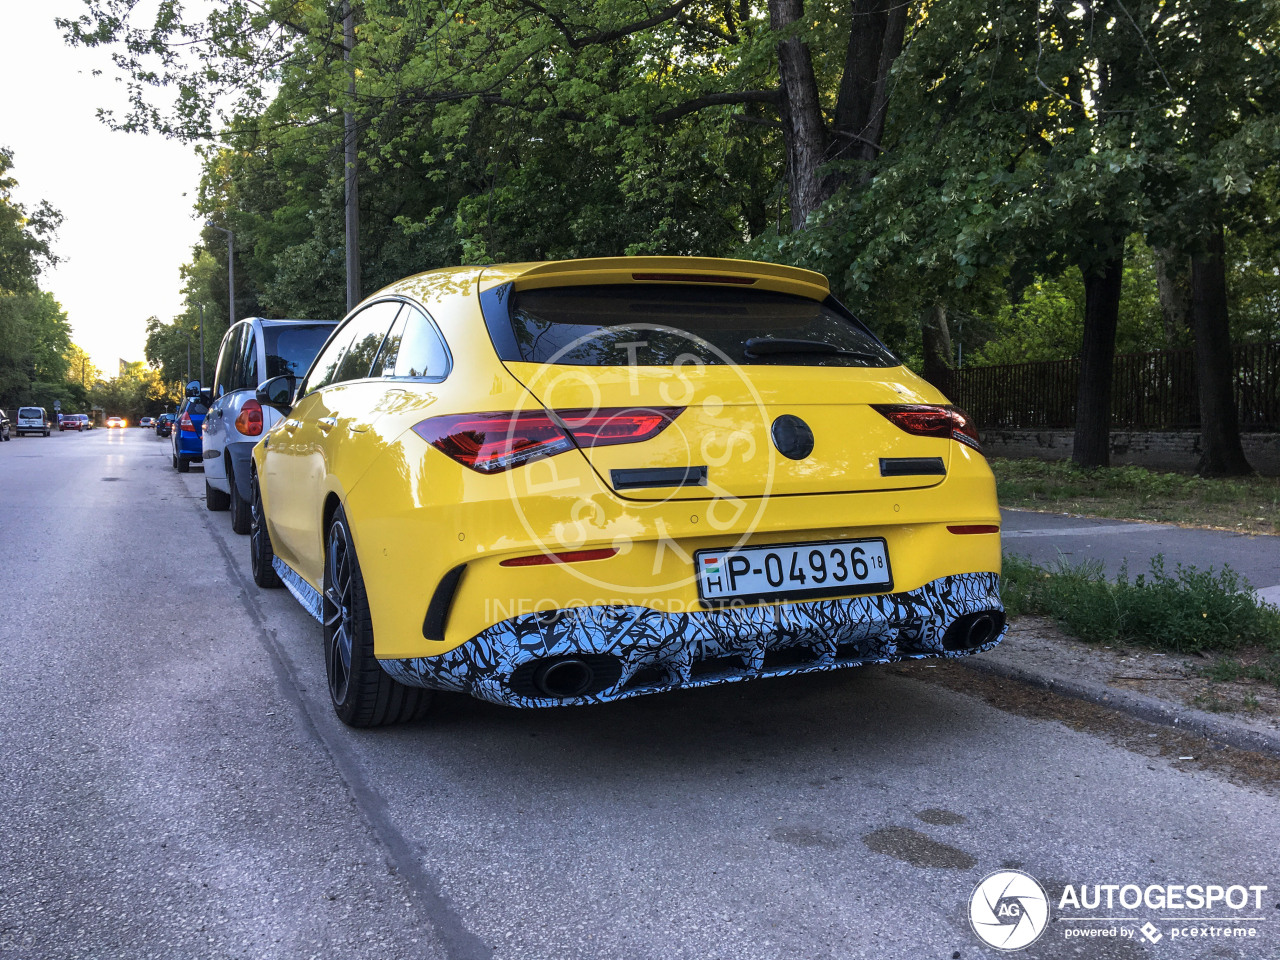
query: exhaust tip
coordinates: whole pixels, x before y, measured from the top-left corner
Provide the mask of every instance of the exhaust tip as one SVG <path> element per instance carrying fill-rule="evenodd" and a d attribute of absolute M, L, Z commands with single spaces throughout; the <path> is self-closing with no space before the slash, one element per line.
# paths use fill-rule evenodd
<path fill-rule="evenodd" d="M 1005 620 L 1003 611 L 989 610 L 967 614 L 957 618 L 945 633 L 942 643 L 945 650 L 955 652 L 977 649 L 997 637 L 1003 628 Z"/>
<path fill-rule="evenodd" d="M 560 698 L 569 698 L 583 695 L 592 685 L 594 671 L 584 660 L 573 658 L 550 660 L 538 667 L 533 678 L 535 687 L 546 696 Z"/>
<path fill-rule="evenodd" d="M 515 668 L 507 683 L 512 692 L 519 697 L 538 700 L 569 700 L 579 697 L 596 695 L 616 685 L 621 677 L 624 663 L 617 657 L 609 654 L 579 653 L 575 655 L 553 656 L 527 661 Z"/>

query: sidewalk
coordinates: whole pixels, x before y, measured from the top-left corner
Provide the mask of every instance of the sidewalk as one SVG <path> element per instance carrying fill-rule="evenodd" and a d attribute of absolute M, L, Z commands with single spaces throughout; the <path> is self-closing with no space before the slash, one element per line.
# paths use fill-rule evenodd
<path fill-rule="evenodd" d="M 1213 663 L 1212 658 L 1177 654 L 1164 654 L 1138 647 L 1106 647 L 1083 643 L 1063 634 L 1051 621 L 1032 617 L 1015 618 L 1004 641 L 993 650 L 954 662 L 977 672 L 1009 678 L 1063 695 L 1112 708 L 1153 723 L 1200 735 L 1225 745 L 1280 757 L 1280 690 L 1264 684 L 1247 682 L 1215 682 L 1203 677 L 1203 671 Z"/>

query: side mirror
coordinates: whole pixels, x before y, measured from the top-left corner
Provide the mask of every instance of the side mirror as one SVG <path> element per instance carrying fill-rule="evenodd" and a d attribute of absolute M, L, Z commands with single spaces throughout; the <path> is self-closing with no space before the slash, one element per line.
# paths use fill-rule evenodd
<path fill-rule="evenodd" d="M 260 404 L 274 408 L 283 414 L 287 414 L 292 407 L 297 383 L 295 376 L 285 375 L 272 378 L 260 384 L 256 391 L 256 398 Z"/>
<path fill-rule="evenodd" d="M 185 390 L 185 396 L 188 398 L 195 398 L 200 396 L 201 388 L 200 382 L 194 380 L 187 383 Z"/>

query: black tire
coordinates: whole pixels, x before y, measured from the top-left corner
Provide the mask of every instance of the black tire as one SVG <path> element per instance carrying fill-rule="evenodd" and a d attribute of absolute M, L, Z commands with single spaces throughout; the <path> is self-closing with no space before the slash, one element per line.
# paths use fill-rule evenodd
<path fill-rule="evenodd" d="M 251 569 L 253 580 L 260 588 L 273 589 L 281 587 L 282 583 L 273 566 L 274 554 L 262 507 L 261 494 L 257 476 L 253 474 L 251 478 L 250 526 L 249 535 L 251 559 Z"/>
<path fill-rule="evenodd" d="M 226 493 L 213 487 L 207 479 L 205 481 L 206 503 L 207 509 L 212 512 L 226 511 L 230 504 L 230 496 Z"/>
<path fill-rule="evenodd" d="M 399 684 L 382 669 L 375 658 L 372 625 L 362 576 L 344 511 L 338 507 L 326 533 L 322 609 L 326 671 L 332 703 L 339 718 L 347 725 L 359 728 L 380 726 L 412 720 L 422 716 L 431 704 L 433 691 Z"/>
<path fill-rule="evenodd" d="M 176 470 L 178 469 L 178 458 L 175 452 L 171 454 L 173 468 Z"/>
<path fill-rule="evenodd" d="M 176 457 L 176 466 L 179 473 L 188 473 L 190 469 L 190 461 L 187 460 L 181 457 Z"/>
<path fill-rule="evenodd" d="M 236 480 L 230 468 L 227 473 L 230 492 L 228 496 L 231 511 L 232 527 L 233 532 L 240 535 L 249 534 L 251 526 L 250 504 L 239 495 Z"/>

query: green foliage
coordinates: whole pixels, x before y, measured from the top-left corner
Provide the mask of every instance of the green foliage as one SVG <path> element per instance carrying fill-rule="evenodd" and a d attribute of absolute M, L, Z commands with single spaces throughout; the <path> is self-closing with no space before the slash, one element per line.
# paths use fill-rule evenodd
<path fill-rule="evenodd" d="M 1085 291 L 1081 271 L 1074 266 L 1055 277 L 1037 277 L 1021 291 L 1018 301 L 1001 305 L 991 325 L 991 340 L 971 355 L 974 364 L 997 364 L 1060 359 L 1078 354 L 1083 333 Z M 1118 353 L 1143 352 L 1166 347 L 1156 287 L 1155 260 L 1139 236 L 1131 239 L 1123 280 L 1116 348 Z"/>
<path fill-rule="evenodd" d="M 50 245 L 61 216 L 43 201 L 32 214 L 12 198 L 17 183 L 12 175 L 13 157 L 9 150 L 0 149 L 0 408 L 7 410 L 22 404 L 40 405 L 52 410 L 54 400 L 81 405 L 84 393 L 67 381 L 71 345 L 68 318 L 52 295 L 39 289 L 38 280 L 41 269 L 58 261 Z"/>
<path fill-rule="evenodd" d="M 830 276 L 835 291 L 906 357 L 920 355 L 919 317 L 924 308 L 944 304 L 969 358 L 987 361 L 1067 356 L 1079 344 L 1083 276 L 1129 242 L 1119 350 L 1151 349 L 1162 342 L 1153 260 L 1145 243 L 1191 253 L 1211 223 L 1228 223 L 1235 335 L 1274 336 L 1280 314 L 1276 214 L 1280 72 L 1273 68 L 1280 0 L 913 0 L 906 49 L 893 66 L 887 128 L 877 160 L 832 164 L 843 185 L 802 231 L 790 232 L 777 48 L 766 6 L 698 0 L 656 5 L 639 0 L 478 0 L 461 8 L 415 0 L 356 0 L 356 41 L 345 63 L 339 3 L 220 4 L 201 15 L 165 2 L 149 23 L 131 0 L 85 0 L 84 16 L 61 22 L 72 43 L 109 46 L 130 82 L 131 106 L 110 122 L 208 144 L 198 212 L 236 234 L 236 298 L 239 315 L 334 317 L 344 312 L 342 112 L 353 114 L 359 131 L 363 291 L 437 265 L 632 253 L 746 255 L 810 266 Z M 810 53 L 823 111 L 831 117 L 842 85 L 856 4 L 815 0 L 791 32 Z M 210 229 L 200 244 L 218 274 L 193 295 L 227 317 L 225 241 Z M 170 376 L 173 350 L 157 342 L 155 359 Z"/>
<path fill-rule="evenodd" d="M 14 200 L 12 193 L 18 182 L 12 177 L 13 155 L 9 149 L 0 147 L 0 293 L 34 293 L 37 289 L 37 279 L 41 269 L 56 263 L 58 258 L 53 253 L 51 243 L 62 218 L 47 202 L 42 201 L 34 212 L 29 212 Z"/>
<path fill-rule="evenodd" d="M 96 382 L 90 391 L 90 399 L 93 405 L 102 408 L 106 417 L 118 416 L 126 418 L 132 425 L 142 417 L 173 410 L 182 393 L 175 392 L 161 380 L 159 372 L 139 362 L 127 366 L 117 377 Z"/>
<path fill-rule="evenodd" d="M 1230 568 L 1201 570 L 1178 564 L 1172 574 L 1166 572 L 1162 555 L 1151 561 L 1150 571 L 1131 580 L 1124 570 L 1115 581 L 1106 579 L 1099 562 L 1071 566 L 1064 562 L 1048 569 L 1016 556 L 1004 557 L 1001 596 L 1012 615 L 1024 613 L 1053 617 L 1078 638 L 1093 643 L 1129 643 L 1179 652 L 1225 651 L 1262 643 L 1280 651 L 1280 610 L 1259 602 L 1253 588 Z"/>

